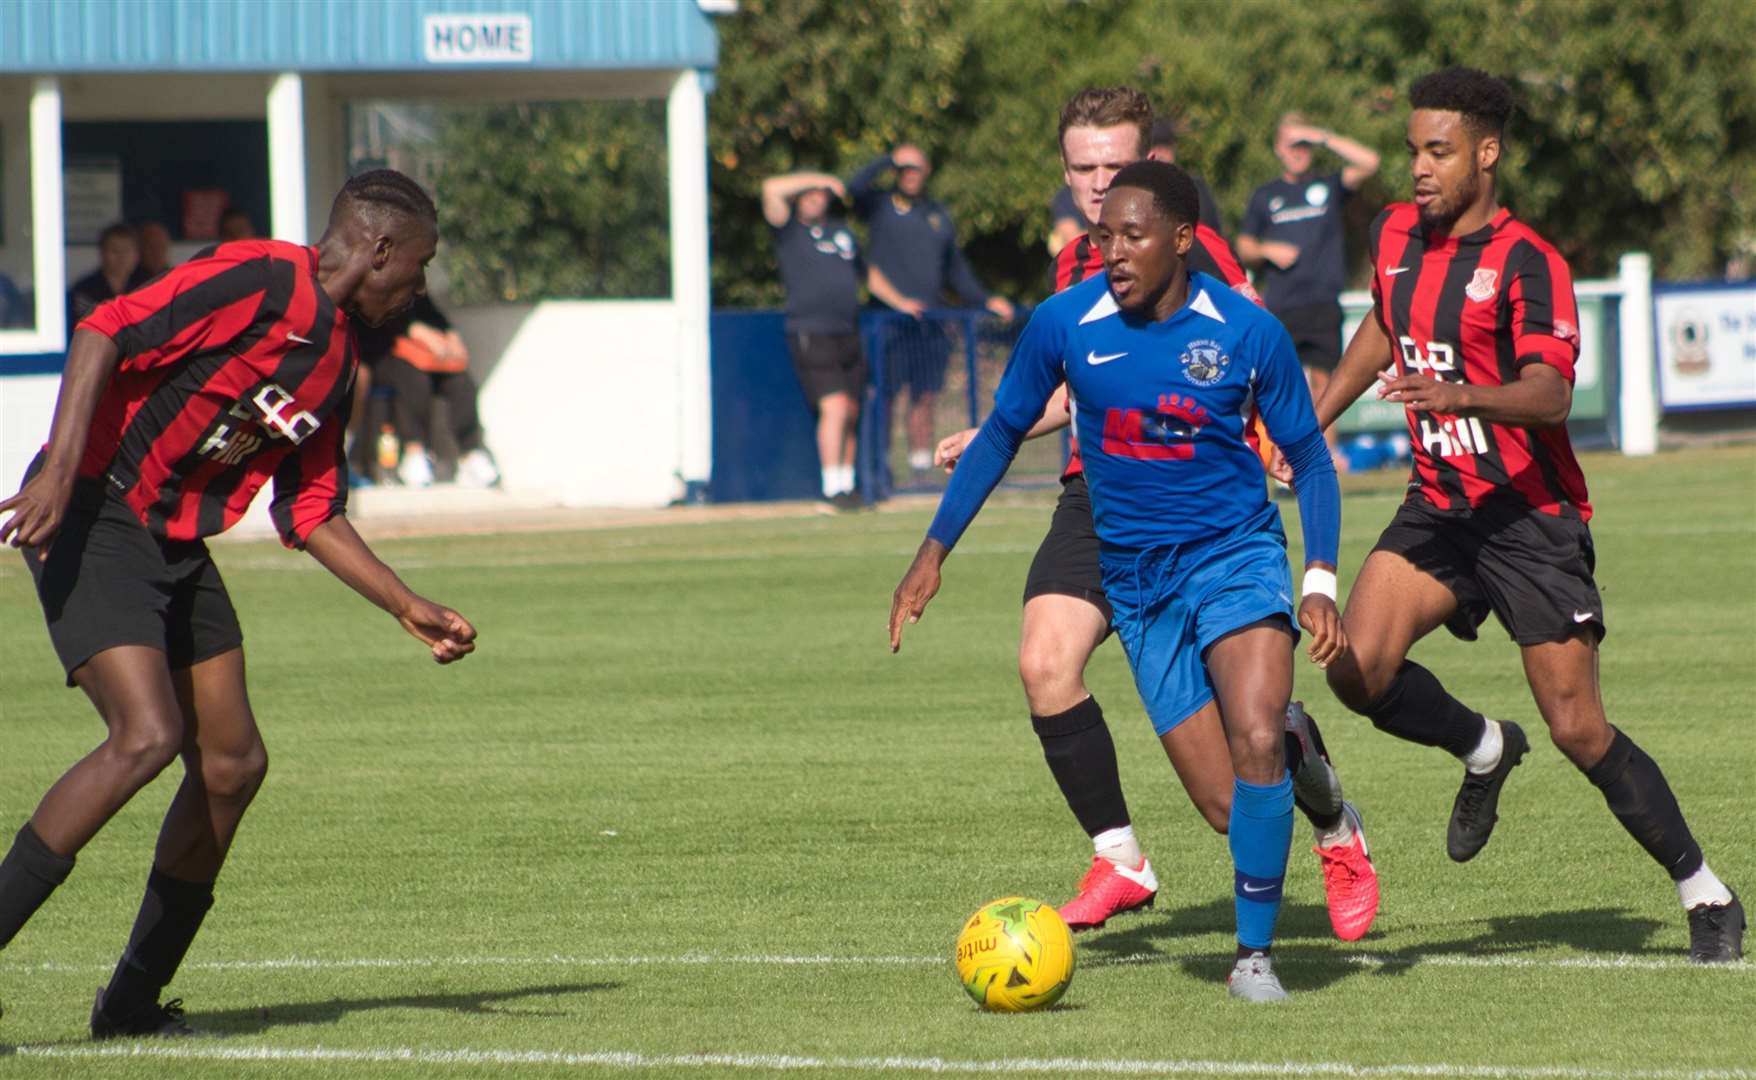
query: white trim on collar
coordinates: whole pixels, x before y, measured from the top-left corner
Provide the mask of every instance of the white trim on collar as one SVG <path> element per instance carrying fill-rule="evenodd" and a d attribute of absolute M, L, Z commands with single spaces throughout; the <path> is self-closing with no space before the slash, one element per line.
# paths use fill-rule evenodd
<path fill-rule="evenodd" d="M 1103 319 L 1118 313 L 1119 309 L 1112 294 L 1106 289 L 1099 300 L 1091 307 L 1079 321 L 1079 325 L 1083 325 Z"/>

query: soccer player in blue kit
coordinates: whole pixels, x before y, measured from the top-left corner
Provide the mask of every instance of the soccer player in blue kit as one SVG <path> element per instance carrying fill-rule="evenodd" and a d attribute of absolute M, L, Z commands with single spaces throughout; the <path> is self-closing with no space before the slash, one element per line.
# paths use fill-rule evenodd
<path fill-rule="evenodd" d="M 1227 839 L 1233 856 L 1238 949 L 1228 983 L 1232 996 L 1259 1002 L 1286 998 L 1269 959 L 1293 826 L 1293 798 L 1283 750 L 1284 714 L 1291 695 L 1296 628 L 1284 531 L 1243 431 L 1253 403 L 1294 471 L 1308 562 L 1296 623 L 1313 635 L 1308 656 L 1322 667 L 1342 657 L 1348 647 L 1334 599 L 1341 495 L 1291 339 L 1276 320 L 1217 280 L 1184 267 L 1200 211 L 1194 182 L 1175 165 L 1145 160 L 1123 168 L 1113 180 L 1096 229 L 1106 271 L 1039 305 L 1015 348 L 990 416 L 963 456 L 913 562 L 894 593 L 889 625 L 893 651 L 900 647 L 903 623 L 916 622 L 940 586 L 940 568 L 1061 382 L 1067 383 L 1089 482 L 1106 592 L 1145 709 L 1160 736 L 1217 699 L 1233 763 L 1234 791 Z"/>

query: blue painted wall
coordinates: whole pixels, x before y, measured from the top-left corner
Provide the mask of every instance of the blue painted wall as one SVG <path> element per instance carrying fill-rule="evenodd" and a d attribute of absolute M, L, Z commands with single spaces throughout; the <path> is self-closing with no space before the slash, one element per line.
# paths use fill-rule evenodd
<path fill-rule="evenodd" d="M 784 317 L 780 311 L 725 311 L 713 313 L 710 320 L 713 427 L 713 458 L 709 497 L 716 502 L 818 498 L 821 482 L 813 417 L 791 364 L 784 336 Z"/>

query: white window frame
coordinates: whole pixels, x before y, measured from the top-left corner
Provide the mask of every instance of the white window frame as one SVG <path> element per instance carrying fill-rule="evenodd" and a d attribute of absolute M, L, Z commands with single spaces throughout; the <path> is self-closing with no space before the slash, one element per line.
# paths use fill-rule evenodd
<path fill-rule="evenodd" d="M 35 322 L 31 329 L 0 329 L 0 356 L 64 352 L 67 346 L 64 297 L 66 292 L 62 173 L 62 104 L 59 80 L 51 75 L 34 79 L 29 109 L 30 176 Z"/>

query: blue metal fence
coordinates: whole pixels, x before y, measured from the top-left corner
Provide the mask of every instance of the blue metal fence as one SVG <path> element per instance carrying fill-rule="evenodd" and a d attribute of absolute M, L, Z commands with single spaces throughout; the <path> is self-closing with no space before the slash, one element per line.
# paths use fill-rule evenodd
<path fill-rule="evenodd" d="M 857 462 L 857 490 L 871 503 L 901 492 L 934 490 L 943 485 L 943 473 L 931 470 L 918 474 L 909 466 L 907 424 L 911 407 L 928 435 L 927 450 L 943 437 L 981 422 L 1025 316 L 1008 323 L 980 309 L 933 309 L 918 320 L 886 309 L 863 312 L 859 332 L 870 372 L 861 412 Z M 714 462 L 710 496 L 715 501 L 813 498 L 818 494 L 819 471 L 810 406 L 799 387 L 786 347 L 783 315 L 777 311 L 717 311 L 711 321 L 714 425 Z M 1065 458 L 1064 439 L 1047 439 L 1028 445 L 1010 475 L 1014 479 L 1053 479 Z"/>

